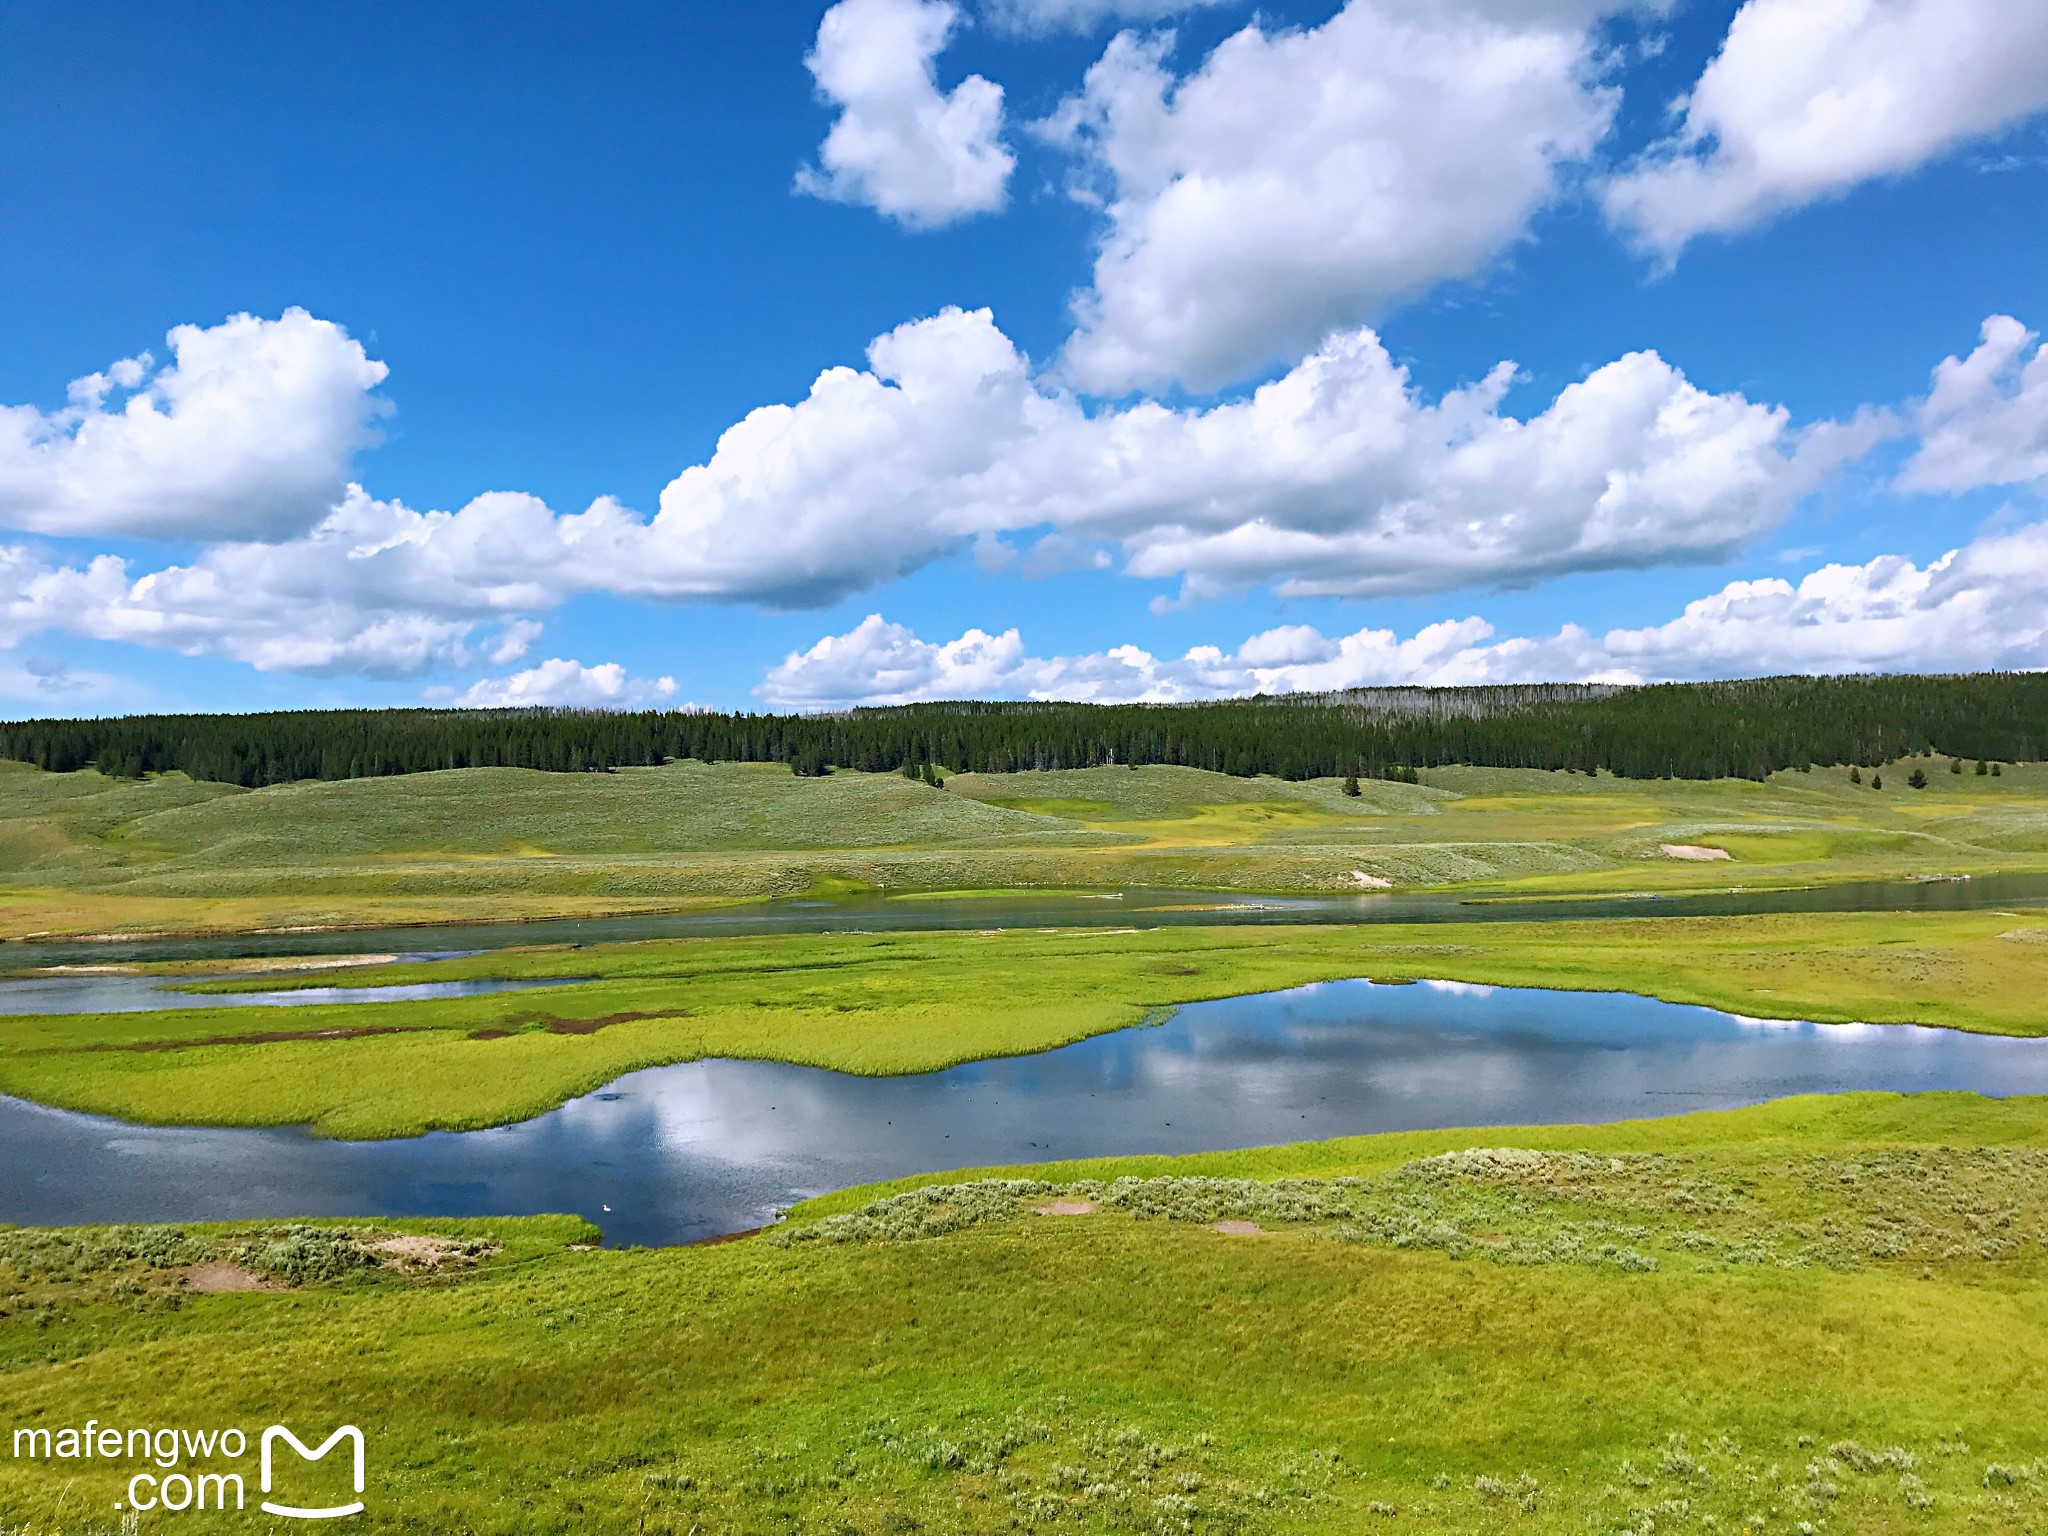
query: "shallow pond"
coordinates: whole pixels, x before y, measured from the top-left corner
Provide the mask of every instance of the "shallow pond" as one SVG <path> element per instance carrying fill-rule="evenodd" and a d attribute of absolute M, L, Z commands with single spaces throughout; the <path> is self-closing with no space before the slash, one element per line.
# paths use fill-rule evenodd
<path fill-rule="evenodd" d="M 1037 1055 L 983 1062 L 916 1077 L 866 1078 L 771 1063 L 716 1060 L 641 1071 L 519 1126 L 379 1143 L 324 1142 L 294 1130 L 146 1129 L 0 1098 L 0 1221 L 44 1224 L 326 1215 L 436 1216 L 579 1212 L 600 1225 L 612 1243 L 669 1244 L 752 1228 L 805 1194 L 923 1171 L 1140 1152 L 1180 1153 L 1421 1127 L 1602 1121 L 1734 1106 L 1805 1091 L 1965 1089 L 1994 1095 L 2048 1092 L 2048 1043 L 1913 1027 L 1765 1022 L 1625 995 L 1348 981 L 1188 1006 L 1163 1025 L 1130 1029 Z"/>

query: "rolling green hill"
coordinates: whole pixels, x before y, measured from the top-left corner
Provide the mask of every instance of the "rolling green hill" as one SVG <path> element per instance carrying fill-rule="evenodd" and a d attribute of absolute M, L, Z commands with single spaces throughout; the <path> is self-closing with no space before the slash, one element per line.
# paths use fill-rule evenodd
<path fill-rule="evenodd" d="M 171 929 L 224 929 L 633 911 L 817 891 L 1155 887 L 1287 892 L 1426 886 L 1512 891 L 1681 889 L 2048 868 L 2048 765 L 2014 764 L 1997 776 L 1949 773 L 1945 759 L 1888 764 L 1881 791 L 1837 768 L 1714 781 L 1636 780 L 1534 769 L 1425 769 L 1415 785 L 1366 779 L 1352 798 L 1337 779 L 1244 778 L 1173 766 L 952 775 L 943 790 L 887 773 L 797 777 L 779 765 L 681 763 L 595 775 L 478 769 L 242 789 L 164 774 L 137 781 L 0 764 L 0 935 Z M 1676 860 L 1665 846 L 1717 848 L 1728 860 Z M 1904 787 L 1915 767 L 1928 776 L 1924 791 Z"/>

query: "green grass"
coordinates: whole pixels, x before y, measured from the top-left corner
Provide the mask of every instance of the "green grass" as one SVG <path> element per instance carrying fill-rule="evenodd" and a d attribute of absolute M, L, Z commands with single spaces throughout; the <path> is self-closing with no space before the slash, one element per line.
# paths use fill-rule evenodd
<path fill-rule="evenodd" d="M 1761 1016 L 1922 1023 L 2013 1034 L 2048 1034 L 2048 917 L 1987 913 L 1812 915 L 1586 922 L 796 936 L 684 940 L 495 952 L 452 961 L 243 979 L 210 985 L 222 991 L 493 976 L 592 978 L 544 990 L 424 1003 L 371 1003 L 0 1019 L 0 1091 L 58 1106 L 156 1123 L 304 1124 L 333 1137 L 377 1137 L 520 1121 L 636 1068 L 712 1056 L 771 1059 L 865 1074 L 918 1073 L 977 1058 L 1034 1052 L 1139 1022 L 1154 1008 L 1343 977 L 1408 978 L 1635 992 Z"/>
<path fill-rule="evenodd" d="M 181 1229 L 0 1230 L 0 1427 L 101 1423 L 368 1431 L 371 1507 L 352 1529 L 451 1532 L 1570 1532 L 2013 1532 L 2048 1529 L 2048 1100 L 1852 1095 L 1630 1125 L 1420 1133 L 1206 1155 L 949 1173 L 822 1197 L 768 1237 L 685 1251 L 593 1252 L 581 1221 L 243 1223 Z M 0 932 L 221 928 L 654 909 L 772 894 L 1160 887 L 1342 890 L 1357 876 L 1500 894 L 1698 889 L 2030 868 L 2048 863 L 2048 766 L 1903 788 L 1912 764 L 1890 765 L 1881 795 L 1826 769 L 1757 783 L 1645 783 L 1493 770 L 1433 770 L 1422 785 L 1250 782 L 1174 768 L 954 777 L 943 793 L 892 775 L 798 780 L 773 767 L 681 765 L 605 776 L 487 770 L 263 790 L 0 770 Z M 307 1124 L 330 1136 L 383 1136 L 517 1121 L 639 1066 L 724 1054 L 888 1074 L 1055 1046 L 1190 1001 L 1349 975 L 1631 991 L 1753 1014 L 2048 1034 L 2048 915 L 1948 913 L 1323 928 L 785 936 L 508 951 L 430 965 L 248 977 L 234 988 L 474 977 L 578 978 L 575 985 L 463 1001 L 0 1019 L 0 1092 L 158 1123 Z M 113 1508 L 132 1469 L 0 1459 L 0 1536 L 139 1532 Z M 199 1294 L 198 1266 L 236 1266 L 260 1290 Z M 404 1267 L 395 1235 L 441 1238 L 449 1263 Z M 1684 865 L 1658 854 L 1661 842 L 1723 847 L 1731 861 Z M 204 1531 L 253 1523 L 188 1514 L 164 1523 Z M 1091 1202 L 1089 1215 L 1037 1215 L 1051 1197 Z"/>
<path fill-rule="evenodd" d="M 0 1237 L 0 1424 L 362 1425 L 370 1451 L 363 1530 L 474 1532 L 1360 1532 L 1492 1533 L 2033 1531 L 2048 1519 L 2047 1101 L 1858 1095 L 1632 1125 L 1416 1134 L 1222 1155 L 1007 1171 L 1067 1186 L 1089 1178 L 1106 1208 L 1093 1216 L 1036 1216 L 1032 1193 L 855 1191 L 829 1203 L 839 1213 L 898 1201 L 836 1230 L 842 1241 L 756 1239 L 702 1249 L 575 1253 L 573 1223 L 465 1223 L 501 1250 L 451 1274 L 320 1279 L 296 1289 L 182 1297 L 136 1272 L 141 1241 L 70 1235 L 62 1288 L 20 1265 L 21 1238 Z M 0 1475 L 0 1528 L 13 1536 L 112 1536 L 129 1465 L 8 1461 Z M 1207 1224 L 1215 1211 L 1256 1211 L 1262 1233 L 1230 1236 Z M 178 1528 L 240 1530 L 250 1518 L 184 1515 Z M 1655 1266 L 1601 1257 L 1602 1243 L 1654 1258 Z M 1518 1157 L 1442 1155 L 1489 1147 L 1527 1149 Z M 1278 1188 L 1190 1180 L 1317 1180 Z"/>
<path fill-rule="evenodd" d="M 1887 766 L 1884 792 L 1851 785 L 1841 770 L 1777 774 L 1768 783 L 1641 781 L 1520 770 L 1430 769 L 1419 786 L 1368 781 L 1354 800 L 1333 780 L 1292 783 L 1165 767 L 953 776 L 943 792 L 890 774 L 798 779 L 776 765 L 692 763 L 585 775 L 484 769 L 244 790 L 167 776 L 137 783 L 0 764 L 0 936 L 441 921 L 673 909 L 700 903 L 816 893 L 1149 886 L 1284 892 L 1358 890 L 1360 874 L 1402 886 L 1527 891 L 1684 890 L 2048 867 L 2048 765 L 2013 765 L 1999 778 L 1953 775 L 1934 762 L 1927 791 L 1904 788 L 1911 761 Z M 1733 853 L 1730 862 L 1682 863 L 1659 854 L 1665 843 L 1704 843 Z"/>

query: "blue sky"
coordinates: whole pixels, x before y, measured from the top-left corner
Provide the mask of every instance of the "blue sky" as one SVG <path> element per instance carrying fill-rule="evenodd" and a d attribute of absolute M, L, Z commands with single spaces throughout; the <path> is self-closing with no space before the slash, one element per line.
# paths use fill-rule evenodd
<path fill-rule="evenodd" d="M 541 6 L 147 7 L 20 0 L 0 14 L 0 711 L 13 714 L 447 701 L 798 707 L 969 695 L 1173 698 L 1359 684 L 2048 665 L 2048 365 L 2033 334 L 2048 314 L 2048 13 L 2030 0 L 1353 1 L 1249 7 L 1222 0 L 846 0 L 846 4 Z"/>

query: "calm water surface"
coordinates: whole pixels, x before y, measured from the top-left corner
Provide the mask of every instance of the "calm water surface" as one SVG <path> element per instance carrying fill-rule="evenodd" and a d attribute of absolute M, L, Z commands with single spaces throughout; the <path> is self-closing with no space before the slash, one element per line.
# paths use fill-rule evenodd
<path fill-rule="evenodd" d="M 175 982 L 200 979 L 133 976 L 59 976 L 0 981 L 0 1016 L 87 1013 L 148 1012 L 204 1008 L 419 1001 L 465 997 L 572 984 L 585 978 L 479 979 L 386 986 L 314 986 L 294 990 L 224 993 L 178 991 Z"/>
<path fill-rule="evenodd" d="M 1608 917 L 1711 916 L 1799 912 L 1963 910 L 2048 903 L 2048 874 L 2008 874 L 1953 880 L 1862 882 L 1778 891 L 1733 891 L 1687 895 L 1500 901 L 1424 892 L 1298 897 L 1178 890 L 1133 890 L 1091 894 L 1026 892 L 987 897 L 872 898 L 841 901 L 787 900 L 667 915 L 94 942 L 70 941 L 0 942 L 0 965 L 12 968 L 66 964 L 339 954 L 465 952 L 534 944 L 593 944 L 657 938 L 832 931 L 911 931 L 1049 927 L 1565 920 Z"/>
<path fill-rule="evenodd" d="M 323 1142 L 300 1132 L 142 1128 L 0 1098 L 0 1221 L 38 1224 L 330 1215 L 437 1216 L 578 1212 L 600 1225 L 612 1243 L 667 1244 L 752 1228 L 803 1195 L 919 1171 L 1138 1152 L 1183 1153 L 1388 1130 L 1471 1125 L 1586 1122 L 1729 1107 L 1805 1091 L 1962 1089 L 1997 1095 L 2048 1092 L 2048 1043 L 1912 1027 L 1763 1022 L 1624 995 L 1561 993 L 1434 983 L 1394 987 L 1353 980 L 1189 1006 L 1164 1025 L 1123 1031 L 1052 1051 L 912 1077 L 873 1079 L 771 1063 L 709 1061 L 642 1071 L 531 1121 L 499 1129 L 376 1143 Z"/>

